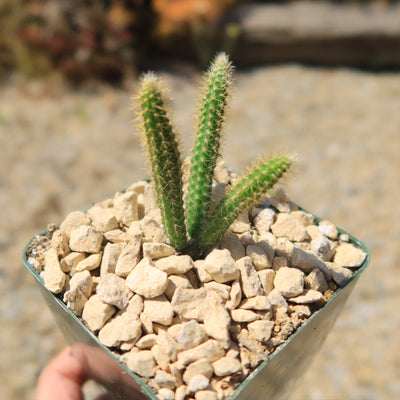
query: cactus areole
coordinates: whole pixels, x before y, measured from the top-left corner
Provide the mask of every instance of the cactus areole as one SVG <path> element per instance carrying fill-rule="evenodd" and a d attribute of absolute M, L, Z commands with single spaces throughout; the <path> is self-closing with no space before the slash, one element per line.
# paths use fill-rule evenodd
<path fill-rule="evenodd" d="M 226 54 L 220 53 L 216 57 L 205 75 L 201 91 L 201 97 L 197 119 L 197 127 L 190 165 L 190 174 L 185 205 L 183 199 L 182 160 L 178 145 L 179 141 L 165 109 L 165 92 L 161 79 L 151 72 L 144 75 L 140 82 L 139 103 L 138 108 L 142 123 L 142 131 L 151 167 L 151 175 L 161 213 L 164 229 L 170 243 L 179 253 L 187 253 L 196 259 L 217 244 L 229 227 L 241 213 L 256 205 L 266 193 L 270 189 L 282 178 L 291 166 L 293 157 L 286 154 L 267 160 L 261 159 L 249 169 L 218 203 L 212 197 L 212 187 L 215 170 L 220 153 L 220 144 L 225 112 L 230 95 L 233 68 Z"/>

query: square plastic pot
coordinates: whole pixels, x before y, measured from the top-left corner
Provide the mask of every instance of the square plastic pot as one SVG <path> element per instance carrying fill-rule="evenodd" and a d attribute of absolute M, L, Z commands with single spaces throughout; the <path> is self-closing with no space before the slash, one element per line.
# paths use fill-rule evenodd
<path fill-rule="evenodd" d="M 363 250 L 367 255 L 363 263 L 346 285 L 340 288 L 331 296 L 323 307 L 317 311 L 280 347 L 270 355 L 269 359 L 258 366 L 238 387 L 230 399 L 234 400 L 281 400 L 287 397 L 293 388 L 302 376 L 321 347 L 339 314 L 350 295 L 358 279 L 368 266 L 370 259 L 369 252 L 363 243 L 338 227 L 339 232 L 348 234 L 351 242 Z M 24 250 L 23 261 L 26 268 L 35 279 L 43 296 L 66 340 L 81 353 L 102 382 L 114 395 L 116 399 L 127 400 L 158 399 L 156 395 L 150 390 L 140 377 L 126 367 L 117 356 L 101 343 L 67 307 L 61 299 L 46 289 L 40 276 L 28 262 L 26 252 L 29 242 Z"/>

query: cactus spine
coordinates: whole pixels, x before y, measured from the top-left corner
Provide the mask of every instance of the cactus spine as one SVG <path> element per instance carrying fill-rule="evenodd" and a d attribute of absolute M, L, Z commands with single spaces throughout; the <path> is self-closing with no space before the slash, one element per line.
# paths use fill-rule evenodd
<path fill-rule="evenodd" d="M 186 229 L 184 219 L 184 209 L 183 204 L 181 159 L 175 134 L 169 120 L 164 106 L 163 93 L 163 88 L 159 79 L 150 73 L 145 75 L 141 82 L 140 100 L 143 120 L 143 129 L 152 169 L 152 175 L 160 209 L 165 232 L 170 241 L 171 245 L 178 251 L 183 249 L 186 243 Z"/>
<path fill-rule="evenodd" d="M 198 239 L 198 246 L 201 250 L 205 250 L 214 245 L 220 240 L 228 228 L 241 213 L 258 203 L 265 193 L 274 186 L 277 181 L 282 177 L 289 168 L 292 162 L 292 156 L 283 155 L 275 158 L 267 162 L 262 163 L 257 167 L 252 168 L 231 190 L 218 204 L 204 225 Z"/>
<path fill-rule="evenodd" d="M 232 66 L 226 54 L 222 53 L 217 55 L 205 78 L 203 90 L 203 96 L 198 118 L 198 127 L 191 160 L 191 165 L 187 199 L 187 228 L 190 237 L 195 238 L 199 232 L 202 224 L 208 213 L 211 199 L 212 181 L 220 147 L 221 130 L 231 82 Z"/>

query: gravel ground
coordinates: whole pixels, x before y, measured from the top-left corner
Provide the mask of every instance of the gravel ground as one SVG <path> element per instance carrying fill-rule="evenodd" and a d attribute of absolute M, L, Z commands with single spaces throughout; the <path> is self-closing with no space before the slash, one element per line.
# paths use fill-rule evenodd
<path fill-rule="evenodd" d="M 366 243 L 372 255 L 371 266 L 362 277 L 324 346 L 290 400 L 373 399 L 394 399 L 400 394 L 399 332 L 400 320 L 399 228 L 400 224 L 400 77 L 398 73 L 375 74 L 345 69 L 323 69 L 290 65 L 238 71 L 224 147 L 225 161 L 239 171 L 260 154 L 286 148 L 299 154 L 298 169 L 286 186 L 287 192 L 297 203 L 352 233 Z M 0 399 L 32 399 L 38 375 L 44 365 L 65 343 L 31 278 L 22 267 L 21 252 L 29 238 L 52 222 L 60 222 L 69 211 L 87 208 L 92 202 L 102 200 L 147 174 L 139 142 L 132 126 L 131 99 L 135 83 L 128 83 L 126 89 L 99 88 L 79 91 L 66 90 L 53 83 L 47 85 L 16 81 L 1 88 L 0 95 L 0 223 L 0 339 L 2 346 L 0 373 L 4 380 L 0 388 Z M 162 73 L 173 94 L 172 106 L 176 113 L 176 123 L 184 134 L 182 142 L 186 155 L 190 150 L 193 112 L 197 97 L 198 75 L 189 73 L 182 78 L 170 73 Z M 92 387 L 87 398 L 92 399 L 95 391 Z"/>

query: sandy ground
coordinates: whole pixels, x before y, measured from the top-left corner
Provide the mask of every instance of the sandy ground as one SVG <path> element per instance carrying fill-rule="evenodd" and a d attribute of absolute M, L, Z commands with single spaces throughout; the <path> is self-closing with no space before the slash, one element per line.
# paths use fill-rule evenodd
<path fill-rule="evenodd" d="M 395 399 L 400 393 L 400 344 L 398 340 L 400 324 L 400 256 L 399 252 L 400 226 L 400 73 L 375 74 L 345 69 L 326 69 L 289 66 L 237 71 L 234 97 L 226 130 L 223 154 L 228 165 L 240 171 L 259 155 L 285 148 L 298 153 L 297 171 L 285 188 L 291 197 L 305 208 L 331 221 L 363 240 L 371 251 L 371 266 L 362 277 L 324 346 L 290 400 Z M 23 268 L 21 260 L 22 249 L 29 238 L 52 222 L 60 222 L 69 211 L 86 208 L 147 175 L 139 140 L 132 126 L 131 98 L 135 83 L 129 83 L 126 89 L 100 88 L 80 91 L 64 90 L 54 84 L 46 85 L 16 81 L 2 87 L 0 91 L 0 294 L 0 342 L 2 346 L 0 361 L 0 399 L 31 399 L 41 367 L 66 345 L 33 280 Z M 193 110 L 197 97 L 198 74 L 188 74 L 182 77 L 169 73 L 162 73 L 173 94 L 172 106 L 176 113 L 176 123 L 182 133 L 184 153 L 188 154 L 191 146 Z M 94 390 L 88 390 L 88 399 L 92 399 Z"/>

